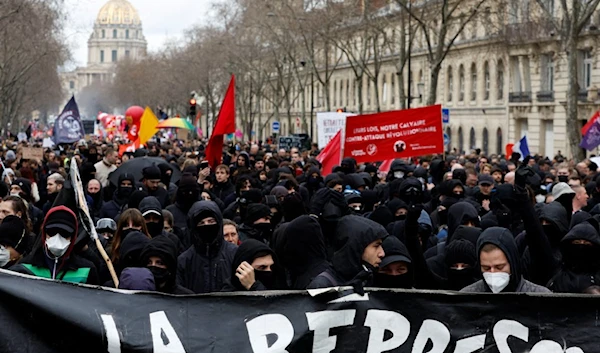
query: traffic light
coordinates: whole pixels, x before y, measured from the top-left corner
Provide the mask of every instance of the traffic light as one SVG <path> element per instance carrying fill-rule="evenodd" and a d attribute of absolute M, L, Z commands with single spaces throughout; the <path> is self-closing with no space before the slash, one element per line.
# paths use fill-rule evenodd
<path fill-rule="evenodd" d="M 191 98 L 189 101 L 189 116 L 193 118 L 194 117 L 196 116 L 196 105 L 197 103 L 195 98 Z"/>
<path fill-rule="evenodd" d="M 346 108 L 339 108 L 335 111 L 338 113 L 342 113 L 346 112 Z"/>

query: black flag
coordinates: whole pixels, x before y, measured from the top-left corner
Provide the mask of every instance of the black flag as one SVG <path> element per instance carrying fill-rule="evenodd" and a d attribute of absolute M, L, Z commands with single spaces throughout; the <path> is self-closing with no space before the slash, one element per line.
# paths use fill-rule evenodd
<path fill-rule="evenodd" d="M 54 123 L 53 134 L 54 141 L 56 145 L 63 143 L 71 144 L 80 140 L 83 139 L 85 134 L 83 125 L 81 121 L 79 111 L 74 96 L 73 96 L 66 105 L 63 110 Z"/>

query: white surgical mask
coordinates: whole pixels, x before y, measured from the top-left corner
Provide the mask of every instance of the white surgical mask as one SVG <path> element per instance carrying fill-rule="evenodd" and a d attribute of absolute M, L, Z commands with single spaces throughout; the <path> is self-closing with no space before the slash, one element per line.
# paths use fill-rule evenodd
<path fill-rule="evenodd" d="M 396 171 L 398 172 L 394 172 L 394 177 L 397 179 L 403 178 L 404 176 L 404 172 L 400 171 Z"/>
<path fill-rule="evenodd" d="M 0 246 L 0 267 L 4 267 L 5 265 L 9 263 L 10 259 L 10 251 L 6 248 L 4 246 Z"/>
<path fill-rule="evenodd" d="M 70 245 L 70 241 L 66 239 L 59 234 L 55 234 L 57 235 L 47 238 L 46 243 L 47 248 L 54 256 L 59 257 L 65 254 Z"/>
<path fill-rule="evenodd" d="M 535 196 L 536 203 L 544 203 L 545 201 L 545 196 L 540 194 L 539 194 Z"/>
<path fill-rule="evenodd" d="M 501 292 L 505 288 L 506 288 L 509 283 L 510 279 L 510 274 L 505 272 L 483 272 L 484 279 L 492 291 L 493 293 L 497 293 Z"/>

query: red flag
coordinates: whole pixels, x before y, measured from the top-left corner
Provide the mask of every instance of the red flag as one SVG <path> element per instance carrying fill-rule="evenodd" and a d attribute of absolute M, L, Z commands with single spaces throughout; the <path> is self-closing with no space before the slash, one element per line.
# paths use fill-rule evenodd
<path fill-rule="evenodd" d="M 316 158 L 322 165 L 322 176 L 324 177 L 332 173 L 332 171 L 335 166 L 340 164 L 341 146 L 341 129 L 329 142 L 321 152 Z"/>
<path fill-rule="evenodd" d="M 441 106 L 435 105 L 427 107 L 365 115 L 349 116 L 346 120 L 344 147 L 344 157 L 353 157 L 357 163 L 371 162 L 399 158 L 405 158 L 440 153 L 444 152 Z"/>
<path fill-rule="evenodd" d="M 510 143 L 505 146 L 505 150 L 506 156 L 504 156 L 508 159 L 511 158 L 513 150 L 514 144 Z"/>
<path fill-rule="evenodd" d="M 206 159 L 208 160 L 210 167 L 214 169 L 222 162 L 222 151 L 224 138 L 223 135 L 233 133 L 235 132 L 235 78 L 232 74 L 231 80 L 223 101 L 217 120 L 206 149 Z"/>
<path fill-rule="evenodd" d="M 588 131 L 594 124 L 599 117 L 600 119 L 600 111 L 597 111 L 581 129 L 581 134 L 585 136 Z"/>
<path fill-rule="evenodd" d="M 390 159 L 382 162 L 382 163 L 378 169 L 381 172 L 385 172 L 385 173 L 389 172 L 392 162 L 396 159 Z"/>

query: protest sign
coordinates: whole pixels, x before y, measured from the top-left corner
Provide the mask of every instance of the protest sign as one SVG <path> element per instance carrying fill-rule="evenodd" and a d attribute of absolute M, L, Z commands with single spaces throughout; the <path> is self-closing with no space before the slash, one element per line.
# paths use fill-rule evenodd
<path fill-rule="evenodd" d="M 145 292 L 135 293 L 37 279 L 0 270 L 0 324 L 0 352 L 230 352 L 248 353 L 339 352 L 441 352 L 470 353 L 475 352 L 586 353 L 597 352 L 600 328 L 597 324 L 597 313 L 600 308 L 600 296 L 539 294 L 471 294 L 422 291 L 370 290 L 362 297 L 355 294 L 331 293 L 311 298 L 305 291 L 232 293 L 178 297 Z"/>
<path fill-rule="evenodd" d="M 404 158 L 444 152 L 441 112 L 441 105 L 427 107 L 374 114 L 353 116 L 346 119 L 344 158 L 352 156 L 358 163 L 378 161 L 399 158 Z"/>
<path fill-rule="evenodd" d="M 284 150 L 289 151 L 294 147 L 301 149 L 302 147 L 302 140 L 300 137 L 294 136 L 284 136 L 278 138 L 278 144 L 280 149 L 286 149 Z"/>
<path fill-rule="evenodd" d="M 344 129 L 347 116 L 354 116 L 355 114 L 339 112 L 317 112 L 317 127 L 318 145 L 319 149 L 324 148 L 329 142 L 337 133 L 339 131 Z"/>
<path fill-rule="evenodd" d="M 35 160 L 42 161 L 44 157 L 43 154 L 43 148 L 27 147 L 23 147 L 22 150 L 22 158 L 28 160 Z"/>

